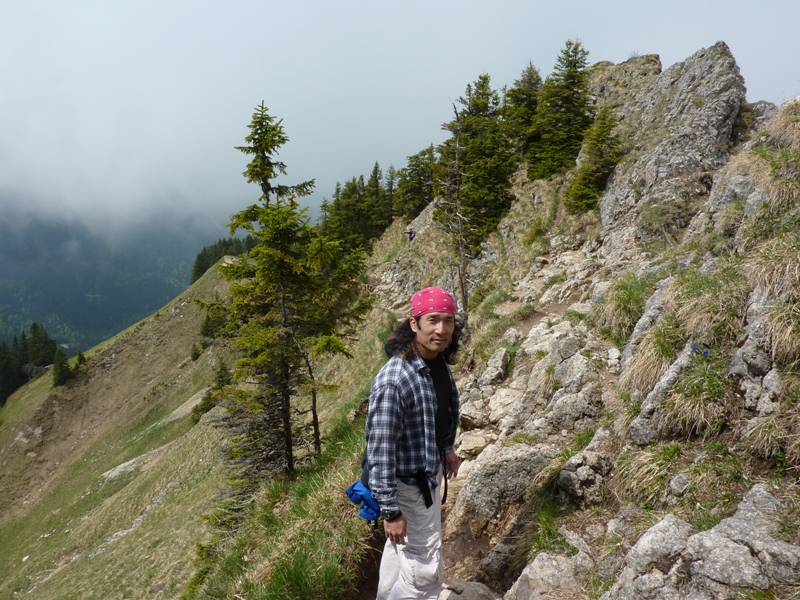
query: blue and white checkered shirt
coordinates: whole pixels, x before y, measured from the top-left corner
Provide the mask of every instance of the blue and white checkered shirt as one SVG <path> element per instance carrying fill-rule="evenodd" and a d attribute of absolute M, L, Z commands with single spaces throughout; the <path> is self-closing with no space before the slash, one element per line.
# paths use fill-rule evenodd
<path fill-rule="evenodd" d="M 367 447 L 367 466 L 369 470 L 369 486 L 383 510 L 398 510 L 396 482 L 398 478 L 409 484 L 415 483 L 414 474 L 424 471 L 427 475 L 432 489 L 436 486 L 436 475 L 442 459 L 436 443 L 435 419 L 437 402 L 432 379 L 427 365 L 419 355 L 414 354 L 407 359 L 397 356 L 390 358 L 373 380 L 369 404 L 366 429 Z M 452 388 L 450 408 L 450 429 L 442 453 L 452 453 L 459 416 L 459 399 L 457 387 L 448 367 Z"/>

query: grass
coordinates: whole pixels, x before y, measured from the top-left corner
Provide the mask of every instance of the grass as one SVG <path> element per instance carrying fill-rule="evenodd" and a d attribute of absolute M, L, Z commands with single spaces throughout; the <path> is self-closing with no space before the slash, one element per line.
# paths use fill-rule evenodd
<path fill-rule="evenodd" d="M 322 459 L 299 470 L 295 480 L 279 478 L 265 484 L 257 494 L 250 514 L 233 540 L 225 549 L 223 558 L 207 569 L 201 585 L 196 582 L 184 597 L 189 598 L 246 597 L 254 599 L 286 598 L 298 600 L 308 598 L 335 599 L 355 586 L 356 565 L 364 553 L 370 529 L 367 523 L 357 515 L 357 508 L 346 499 L 344 490 L 357 476 L 363 441 L 363 421 L 353 422 L 342 416 L 329 434 Z"/>
<path fill-rule="evenodd" d="M 685 335 L 674 312 L 667 312 L 642 338 L 625 371 L 620 379 L 620 387 L 630 391 L 637 390 L 641 393 L 646 395 L 655 385 L 675 359 L 685 343 Z"/>
<path fill-rule="evenodd" d="M 793 371 L 800 365 L 800 305 L 796 302 L 779 302 L 769 307 L 765 315 L 767 334 L 769 338 L 773 359 L 786 368 Z"/>
<path fill-rule="evenodd" d="M 628 271 L 613 281 L 603 301 L 598 304 L 599 308 L 593 310 L 592 321 L 598 327 L 598 331 L 610 339 L 616 346 L 621 347 L 626 343 L 636 323 L 643 313 L 646 302 L 653 291 L 652 281 L 650 277 L 638 277 L 633 271 Z"/>
<path fill-rule="evenodd" d="M 647 509 L 653 508 L 659 499 L 664 496 L 671 476 L 675 474 L 683 450 L 680 444 L 672 443 L 663 443 L 638 451 L 625 453 L 621 455 L 618 461 L 618 481 L 621 497 L 632 501 Z"/>
<path fill-rule="evenodd" d="M 674 313 L 688 337 L 713 345 L 719 345 L 736 338 L 743 330 L 746 313 L 746 303 L 751 285 L 736 262 L 730 260 L 714 271 L 703 272 L 698 269 L 689 269 L 678 276 L 669 290 L 665 301 L 666 309 Z"/>
<path fill-rule="evenodd" d="M 699 530 L 711 529 L 723 519 L 735 512 L 738 502 L 733 492 L 745 481 L 745 468 L 739 455 L 731 450 L 723 439 L 713 439 L 703 444 L 702 449 L 688 469 L 691 480 L 690 490 L 687 492 L 685 505 L 690 509 L 688 521 Z"/>
<path fill-rule="evenodd" d="M 64 482 L 41 500 L 24 522 L 12 522 L 3 527 L 0 554 L 10 560 L 16 579 L 10 586 L 24 592 L 28 598 L 83 598 L 137 597 L 146 592 L 148 598 L 175 597 L 192 570 L 191 557 L 198 530 L 197 515 L 209 507 L 222 480 L 216 450 L 220 440 L 208 427 L 200 425 L 169 446 L 158 460 L 158 467 L 107 482 L 87 476 L 85 465 L 77 465 L 67 473 Z M 103 448 L 97 448 L 90 461 L 99 459 Z M 30 560 L 19 562 L 23 555 L 30 555 Z M 0 594 L 11 589 L 4 584 Z"/>
<path fill-rule="evenodd" d="M 525 515 L 526 521 L 521 533 L 515 541 L 511 561 L 511 568 L 519 571 L 541 551 L 571 555 L 577 552 L 558 533 L 559 523 L 558 519 L 564 516 L 564 511 L 555 503 L 552 492 L 557 477 L 572 452 L 567 451 L 553 459 L 534 478 L 529 488 L 525 504 L 521 510 L 521 514 Z"/>
<path fill-rule="evenodd" d="M 196 571 L 181 597 L 189 599 L 246 597 L 252 599 L 334 599 L 357 586 L 358 566 L 366 553 L 366 546 L 371 536 L 371 528 L 358 514 L 357 508 L 347 499 L 344 490 L 357 478 L 364 441 L 364 423 L 362 418 L 352 418 L 363 398 L 368 395 L 371 379 L 385 359 L 382 346 L 396 320 L 391 312 L 377 308 L 366 322 L 361 335 L 351 347 L 352 359 L 335 358 L 320 369 L 321 378 L 335 385 L 333 390 L 320 395 L 320 404 L 323 423 L 323 454 L 318 461 L 304 464 L 293 479 L 280 477 L 264 483 L 256 494 L 235 534 L 227 539 L 222 535 L 218 542 L 198 549 Z"/>
<path fill-rule="evenodd" d="M 800 361 L 800 235 L 795 231 L 782 233 L 758 246 L 745 265 L 747 274 L 769 294 L 781 298 L 768 307 L 765 315 L 767 330 L 773 357 L 776 361 L 789 370 L 795 370 Z"/>
<path fill-rule="evenodd" d="M 683 371 L 680 379 L 665 402 L 665 423 L 674 431 L 687 436 L 698 435 L 706 436 L 717 433 L 727 425 L 736 399 L 734 383 L 727 375 L 727 357 L 715 351 L 707 357 L 699 353 L 695 353 L 690 366 Z"/>
<path fill-rule="evenodd" d="M 781 290 L 796 294 L 800 281 L 800 234 L 793 230 L 766 241 L 758 247 L 748 260 L 746 264 L 747 273 L 755 282 L 764 287 L 767 292 L 771 294 Z"/>
<path fill-rule="evenodd" d="M 783 377 L 788 380 L 784 382 L 785 389 L 777 410 L 766 416 L 759 418 L 753 426 L 744 429 L 742 437 L 752 451 L 763 458 L 773 461 L 780 469 L 795 468 L 800 468 L 800 395 L 797 382 L 792 378 Z"/>

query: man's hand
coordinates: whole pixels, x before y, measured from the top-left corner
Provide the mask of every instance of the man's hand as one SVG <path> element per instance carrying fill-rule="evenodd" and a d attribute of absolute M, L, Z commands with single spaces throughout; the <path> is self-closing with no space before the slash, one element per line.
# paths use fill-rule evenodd
<path fill-rule="evenodd" d="M 399 518 L 391 522 L 384 521 L 384 528 L 387 539 L 396 544 L 405 544 L 407 521 L 405 516 L 401 515 Z"/>
<path fill-rule="evenodd" d="M 445 456 L 445 470 L 447 478 L 450 479 L 457 477 L 460 465 L 460 460 L 457 455 L 453 451 Z"/>

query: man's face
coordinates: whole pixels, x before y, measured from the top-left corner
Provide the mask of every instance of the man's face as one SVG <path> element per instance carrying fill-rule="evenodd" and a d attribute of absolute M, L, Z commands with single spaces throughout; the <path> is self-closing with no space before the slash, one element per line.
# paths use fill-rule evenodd
<path fill-rule="evenodd" d="M 426 359 L 432 360 L 449 345 L 455 328 L 455 318 L 451 313 L 435 312 L 422 315 L 418 321 L 414 318 L 410 319 L 411 328 L 416 334 L 417 347 L 420 355 Z"/>

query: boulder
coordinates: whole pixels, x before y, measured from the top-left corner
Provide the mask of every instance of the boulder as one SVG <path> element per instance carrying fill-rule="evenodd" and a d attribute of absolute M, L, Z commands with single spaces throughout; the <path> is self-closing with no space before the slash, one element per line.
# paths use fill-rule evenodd
<path fill-rule="evenodd" d="M 467 526 L 474 536 L 480 536 L 490 523 L 501 516 L 508 509 L 524 500 L 533 478 L 554 458 L 560 454 L 560 450 L 553 445 L 543 444 L 532 446 L 525 444 L 511 444 L 500 447 L 496 444 L 486 448 L 476 459 L 459 494 L 455 505 L 446 525 L 446 535 L 454 534 L 460 530 L 463 525 Z"/>

